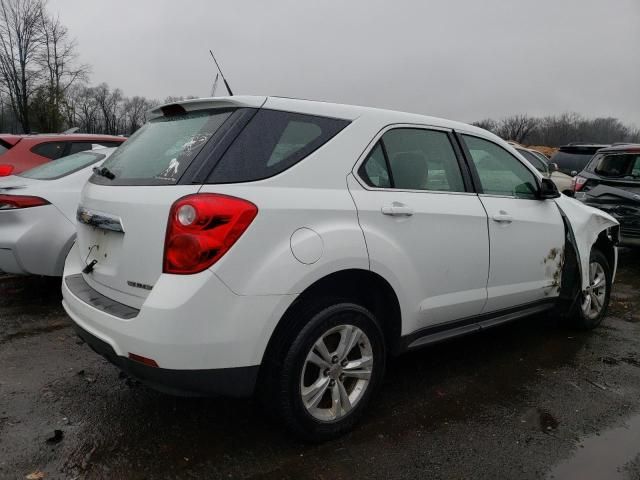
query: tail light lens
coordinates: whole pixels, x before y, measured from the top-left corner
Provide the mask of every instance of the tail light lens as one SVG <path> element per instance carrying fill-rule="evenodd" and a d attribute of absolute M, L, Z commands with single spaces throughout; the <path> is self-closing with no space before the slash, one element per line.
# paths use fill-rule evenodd
<path fill-rule="evenodd" d="M 47 205 L 50 203 L 43 198 L 32 196 L 2 195 L 0 195 L 0 211 L 2 210 L 21 209 Z"/>
<path fill-rule="evenodd" d="M 253 203 L 239 198 L 224 195 L 204 193 L 186 196 L 175 202 L 171 209 L 166 235 L 163 272 L 174 274 L 193 274 L 198 273 L 210 267 L 226 253 L 247 229 L 258 213 L 258 209 Z"/>
<path fill-rule="evenodd" d="M 14 168 L 12 165 L 0 165 L 0 177 L 12 175 L 10 174 L 13 172 Z"/>
<path fill-rule="evenodd" d="M 577 176 L 576 175 L 573 179 L 572 183 L 574 193 L 575 192 L 579 192 L 583 188 L 587 181 L 587 179 L 583 177 Z"/>

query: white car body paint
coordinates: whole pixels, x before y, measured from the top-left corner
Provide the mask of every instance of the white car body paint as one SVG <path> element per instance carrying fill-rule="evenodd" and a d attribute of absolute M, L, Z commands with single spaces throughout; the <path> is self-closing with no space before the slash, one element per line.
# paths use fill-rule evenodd
<path fill-rule="evenodd" d="M 548 178 L 553 181 L 560 192 L 563 192 L 567 190 L 572 190 L 573 182 L 573 177 L 565 174 L 559 171 L 554 171 L 550 173 Z"/>
<path fill-rule="evenodd" d="M 39 180 L 16 176 L 6 177 L 0 181 L 0 194 L 9 194 L 42 197 L 51 204 L 31 208 L 0 211 L 0 270 L 8 273 L 26 275 L 62 276 L 65 259 L 76 236 L 76 212 L 82 188 L 92 173 L 93 164 L 63 177 L 51 180 Z M 109 157 L 116 148 L 101 148 L 92 150 Z"/>
<path fill-rule="evenodd" d="M 81 207 L 115 216 L 121 223 L 125 234 L 78 225 L 78 241 L 67 260 L 64 277 L 78 276 L 89 260 L 99 260 L 92 274 L 82 276 L 91 289 L 113 301 L 140 310 L 134 318 L 124 320 L 84 302 L 63 282 L 64 307 L 76 323 L 125 358 L 130 351 L 155 360 L 162 369 L 214 369 L 260 366 L 267 345 L 282 316 L 301 293 L 330 274 L 350 269 L 376 272 L 394 289 L 401 311 L 401 335 L 410 335 L 423 328 L 541 300 L 556 298 L 559 293 L 556 277 L 558 265 L 544 260 L 564 246 L 564 226 L 557 205 L 561 207 L 580 238 L 579 249 L 582 263 L 599 233 L 616 223 L 608 215 L 562 197 L 555 200 L 527 200 L 463 193 L 369 189 L 358 178 L 356 169 L 385 129 L 404 125 L 469 133 L 490 140 L 521 159 L 513 148 L 489 132 L 461 123 L 414 114 L 326 103 L 268 97 L 231 97 L 181 102 L 186 110 L 237 107 L 264 108 L 350 120 L 351 124 L 303 160 L 273 177 L 242 183 L 111 187 L 88 182 L 82 193 Z M 232 248 L 209 269 L 194 275 L 163 274 L 163 254 L 169 212 L 174 201 L 193 193 L 227 194 L 256 204 L 260 212 Z M 386 207 L 398 208 L 399 215 L 384 214 Z M 525 163 L 538 180 L 541 174 Z M 407 207 L 413 215 L 401 214 Z"/>

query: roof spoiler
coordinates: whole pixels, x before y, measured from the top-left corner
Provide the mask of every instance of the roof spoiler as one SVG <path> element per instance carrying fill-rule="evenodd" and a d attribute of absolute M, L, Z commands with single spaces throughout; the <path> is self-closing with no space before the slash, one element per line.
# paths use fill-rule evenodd
<path fill-rule="evenodd" d="M 221 97 L 199 98 L 170 103 L 158 106 L 148 111 L 148 118 L 154 118 L 161 116 L 206 109 L 244 108 L 260 108 L 266 101 L 268 97 L 240 96 L 235 96 L 231 97 Z"/>

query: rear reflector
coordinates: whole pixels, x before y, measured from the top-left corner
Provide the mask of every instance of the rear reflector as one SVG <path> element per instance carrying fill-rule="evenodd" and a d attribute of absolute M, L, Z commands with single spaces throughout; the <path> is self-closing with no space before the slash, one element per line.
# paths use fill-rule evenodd
<path fill-rule="evenodd" d="M 129 359 L 143 364 L 152 367 L 157 368 L 159 367 L 156 361 L 152 359 L 135 354 L 131 353 L 128 354 Z"/>
<path fill-rule="evenodd" d="M 14 168 L 12 165 L 0 165 L 0 177 L 12 175 L 10 174 L 13 172 Z"/>
<path fill-rule="evenodd" d="M 22 209 L 46 205 L 50 204 L 48 201 L 42 198 L 33 196 L 5 195 L 0 195 L 0 210 Z"/>
<path fill-rule="evenodd" d="M 250 225 L 258 213 L 258 208 L 251 202 L 238 198 L 225 195 L 204 193 L 186 196 L 175 202 L 171 209 L 168 224 L 165 245 L 163 272 L 174 274 L 195 274 L 209 268 L 227 252 Z"/>

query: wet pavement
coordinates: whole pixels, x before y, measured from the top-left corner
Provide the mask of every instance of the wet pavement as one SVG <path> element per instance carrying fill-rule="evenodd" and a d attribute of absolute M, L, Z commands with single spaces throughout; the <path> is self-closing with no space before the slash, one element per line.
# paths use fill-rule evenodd
<path fill-rule="evenodd" d="M 554 317 L 537 317 L 404 355 L 391 361 L 382 390 L 374 400 L 363 422 L 354 432 L 338 440 L 319 445 L 304 445 L 289 437 L 255 401 L 175 398 L 149 389 L 124 376 L 77 339 L 61 307 L 58 284 L 49 280 L 0 278 L 0 478 L 86 478 L 90 479 L 219 478 L 284 479 L 418 478 L 531 479 L 537 478 L 578 479 L 640 479 L 640 253 L 629 251 L 621 253 L 620 269 L 609 315 L 602 327 L 592 332 L 576 332 L 558 325 Z"/>

